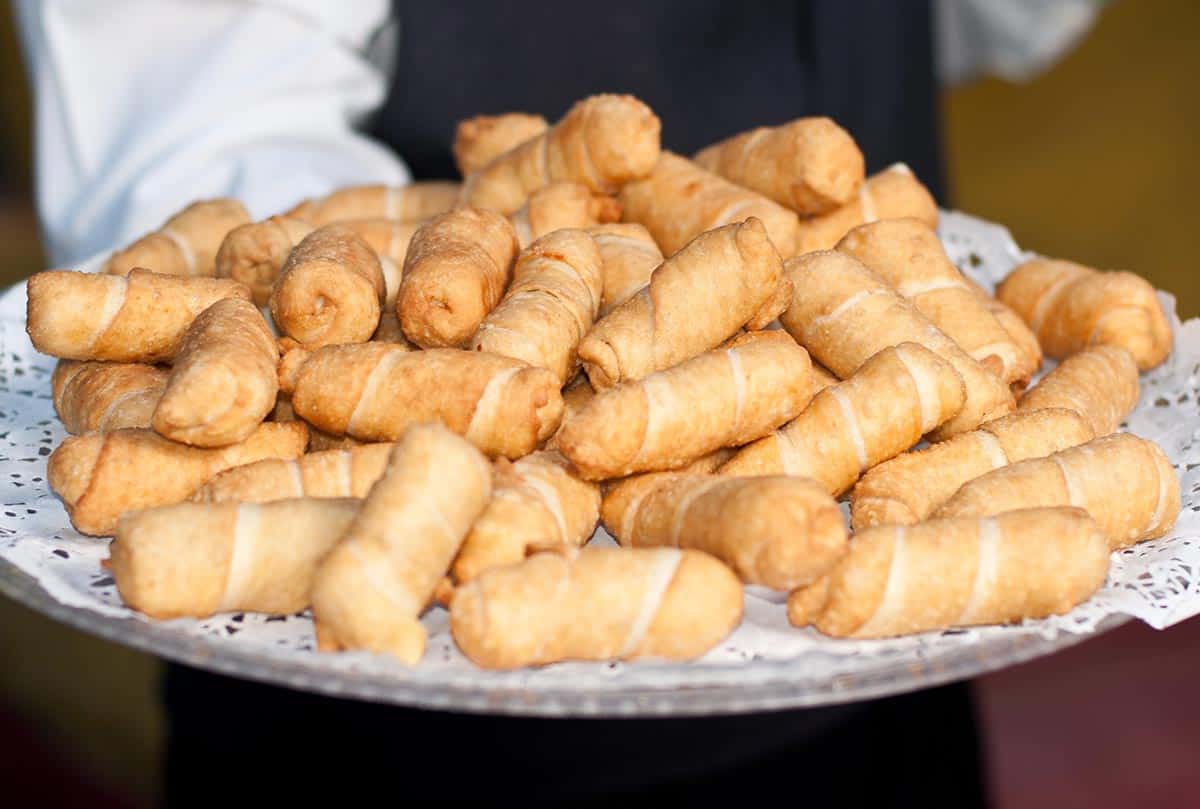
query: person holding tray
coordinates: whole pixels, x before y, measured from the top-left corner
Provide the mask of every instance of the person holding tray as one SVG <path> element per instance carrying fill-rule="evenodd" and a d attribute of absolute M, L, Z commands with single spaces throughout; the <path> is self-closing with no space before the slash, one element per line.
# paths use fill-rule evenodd
<path fill-rule="evenodd" d="M 850 131 L 867 157 L 869 174 L 901 161 L 944 203 L 931 2 L 812 0 L 750 7 L 721 0 L 606 3 L 603 7 L 468 3 L 462 6 L 370 0 L 344 5 L 305 0 L 208 4 L 143 0 L 91 13 L 65 2 L 20 1 L 16 5 L 38 102 L 38 208 L 52 262 L 75 262 L 156 229 L 168 214 L 199 197 L 239 197 L 258 219 L 339 186 L 456 178 L 449 144 L 457 123 L 476 114 L 522 110 L 554 118 L 576 98 L 603 91 L 633 93 L 661 116 L 671 149 L 688 155 L 756 124 L 821 114 Z M 460 714 L 368 704 L 304 694 L 170 664 L 166 680 L 168 805 L 213 805 L 235 794 L 244 800 L 380 795 L 481 805 L 606 804 L 614 797 L 635 796 L 673 802 L 787 796 L 809 803 L 846 805 L 983 804 L 977 734 L 967 684 L 859 704 L 762 714 L 676 719 L 555 720 Z M 355 130 L 370 116 L 373 138 Z"/>

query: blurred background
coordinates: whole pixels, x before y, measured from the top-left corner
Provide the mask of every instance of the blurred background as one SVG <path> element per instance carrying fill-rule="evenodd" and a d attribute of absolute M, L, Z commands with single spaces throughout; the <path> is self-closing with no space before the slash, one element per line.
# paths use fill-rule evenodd
<path fill-rule="evenodd" d="M 1200 75 L 1200 4 L 1192 0 L 1122 0 L 1107 6 L 1077 47 L 1044 72 L 1022 84 L 984 78 L 944 91 L 943 106 L 948 172 L 954 207 L 1009 226 L 1020 246 L 1098 267 L 1134 270 L 1176 295 L 1181 317 L 1200 315 L 1200 284 L 1191 229 L 1200 218 L 1200 109 L 1194 83 Z M 1200 755 L 1200 621 L 1194 620 L 1162 633 L 1131 624 L 1060 654 L 984 678 L 976 683 L 994 804 L 999 808 L 1195 806 L 1200 781 L 1195 762 Z M 157 660 L 73 631 L 0 598 L 0 793 L 36 787 L 40 805 L 154 806 L 165 732 L 159 702 L 161 664 Z M 31 199 L 30 101 L 10 14 L 0 7 L 0 282 L 7 286 L 44 267 Z"/>

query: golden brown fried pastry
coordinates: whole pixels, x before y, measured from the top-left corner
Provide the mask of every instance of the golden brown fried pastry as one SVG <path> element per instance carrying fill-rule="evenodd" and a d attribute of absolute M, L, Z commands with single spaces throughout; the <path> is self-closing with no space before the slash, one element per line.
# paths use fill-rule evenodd
<path fill-rule="evenodd" d="M 317 227 L 350 219 L 380 218 L 405 222 L 417 222 L 448 211 L 456 205 L 460 194 L 460 184 L 449 181 L 421 181 L 402 186 L 367 185 L 341 188 L 322 198 L 307 200 L 287 212 L 285 216 L 306 220 Z"/>
<path fill-rule="evenodd" d="M 54 407 L 66 430 L 73 435 L 93 431 L 106 432 L 126 428 L 149 428 L 152 415 L 166 385 L 168 371 L 154 366 L 132 363 L 86 362 L 61 359 L 56 366 L 51 382 Z"/>
<path fill-rule="evenodd" d="M 231 468 L 216 475 L 197 490 L 190 498 L 197 502 L 265 502 L 296 498 L 362 498 L 382 475 L 393 443 L 373 443 L 349 448 L 311 451 L 295 459 L 271 458 Z"/>
<path fill-rule="evenodd" d="M 373 486 L 344 537 L 319 566 L 312 587 L 312 605 L 318 645 L 322 651 L 360 649 L 389 654 L 406 664 L 416 664 L 424 652 L 426 633 L 418 618 L 448 569 L 473 521 L 482 512 L 492 491 L 492 469 L 482 454 L 461 438 L 437 424 L 411 426 L 393 450 L 383 475 Z"/>
<path fill-rule="evenodd" d="M 852 374 L 864 361 L 885 348 L 904 342 L 918 343 L 948 361 L 962 378 L 966 388 L 966 400 L 960 412 L 931 434 L 932 440 L 941 440 L 1013 411 L 1016 406 L 1009 388 L 996 376 L 983 368 L 912 305 L 853 257 L 834 251 L 805 254 L 787 263 L 787 272 L 796 290 L 792 304 L 780 318 L 784 328 L 809 350 L 813 357 L 843 379 Z"/>
<path fill-rule="evenodd" d="M 598 391 L 625 381 L 638 380 L 658 370 L 666 369 L 719 345 L 746 324 L 776 293 L 782 273 L 782 264 L 760 221 L 752 218 L 743 223 L 730 225 L 702 234 L 655 270 L 648 286 L 600 319 L 580 344 L 578 354 L 593 385 Z"/>
<path fill-rule="evenodd" d="M 1164 535 L 1174 523 L 1181 508 L 1178 476 L 1164 452 L 1155 443 L 1128 433 L 1116 433 L 1040 458 L 1032 458 L 994 470 L 967 483 L 935 512 L 935 516 L 988 516 L 1020 508 L 1067 505 L 1082 508 L 1092 516 L 1113 550 Z"/>
<path fill-rule="evenodd" d="M 756 192 L 732 183 L 671 152 L 663 152 L 653 172 L 644 178 L 625 186 L 619 197 L 623 207 L 623 220 L 644 225 L 667 256 L 672 255 L 704 232 L 755 217 L 762 222 L 771 241 L 780 255 L 785 258 L 795 255 L 800 223 L 795 212 Z"/>
<path fill-rule="evenodd" d="M 851 202 L 863 184 L 865 171 L 863 155 L 849 133 L 827 117 L 805 117 L 774 127 L 759 127 L 739 134 L 701 150 L 694 157 L 696 164 L 733 182 L 754 190 L 804 215 L 820 214 Z"/>
<path fill-rule="evenodd" d="M 649 284 L 652 272 L 663 262 L 663 256 L 654 240 L 643 226 L 635 223 L 614 223 L 594 226 L 588 230 L 599 248 L 603 264 L 604 284 L 599 315 L 604 316 Z"/>
<path fill-rule="evenodd" d="M 462 201 L 466 204 L 493 209 L 507 215 L 519 209 L 533 191 L 555 181 L 578 182 L 599 193 L 613 194 L 628 182 L 646 176 L 653 168 L 660 154 L 660 121 L 644 103 L 629 95 L 599 94 L 579 101 L 553 127 L 498 156 L 467 178 L 463 186 Z"/>
<path fill-rule="evenodd" d="M 787 590 L 806 584 L 828 571 L 846 550 L 847 530 L 836 501 L 817 482 L 801 477 L 770 476 L 739 478 L 665 472 L 642 475 L 617 484 L 605 495 L 601 514 L 605 527 L 624 547 L 667 546 L 689 548 L 710 553 L 731 567 L 747 583 Z"/>
<path fill-rule="evenodd" d="M 550 126 L 542 115 L 515 112 L 496 115 L 480 115 L 459 122 L 456 128 L 452 150 L 457 168 L 462 176 L 466 177 L 484 166 L 500 155 L 525 142 L 544 133 Z"/>
<path fill-rule="evenodd" d="M 334 344 L 366 342 L 376 330 L 386 292 L 382 268 L 377 255 L 365 241 L 349 228 L 339 224 L 322 226 L 307 236 L 291 251 L 274 285 L 268 304 L 275 322 L 283 333 L 305 345 L 315 347 Z"/>
<path fill-rule="evenodd" d="M 468 533 L 452 569 L 455 580 L 460 583 L 471 580 L 490 568 L 522 561 L 531 548 L 545 549 L 550 546 L 580 547 L 590 538 L 597 524 L 600 501 L 599 489 L 595 484 L 580 480 L 559 453 L 542 451 L 531 454 L 512 463 L 497 460 L 491 500 Z"/>
<path fill-rule="evenodd" d="M 1095 436 L 1087 422 L 1075 412 L 1057 408 L 1035 411 L 1021 411 L 983 424 L 976 430 L 958 435 L 924 449 L 904 453 L 869 470 L 855 486 L 851 499 L 852 525 L 856 531 L 882 524 L 913 524 L 928 518 L 964 484 L 995 469 L 1030 458 L 1042 457 L 1091 440 Z"/>
<path fill-rule="evenodd" d="M 1047 259 L 1033 259 L 1018 266 L 997 288 L 997 298 L 1015 310 L 1030 327 L 1048 356 L 1062 359 L 1090 345 L 1115 345 L 1127 349 L 1142 371 L 1159 366 L 1170 353 L 1173 341 L 1170 325 L 1153 288 L 1144 278 L 1128 272 L 1101 272 L 1072 262 Z"/>
<path fill-rule="evenodd" d="M 552 371 L 563 384 L 577 369 L 577 349 L 580 341 L 591 327 L 597 314 L 603 285 L 601 258 L 595 243 L 585 231 L 563 228 L 550 233 L 523 250 L 517 260 L 511 285 L 499 305 L 488 314 L 469 344 L 470 349 L 514 358 Z"/>
<path fill-rule="evenodd" d="M 195 448 L 169 441 L 150 430 L 133 429 L 69 437 L 48 457 L 47 478 L 53 491 L 62 499 L 74 527 L 82 533 L 100 536 L 112 534 L 121 515 L 130 511 L 181 502 L 212 477 L 225 469 L 267 458 L 296 458 L 302 454 L 308 438 L 306 427 L 301 422 L 263 423 L 247 440 L 230 446 L 214 449 Z"/>
<path fill-rule="evenodd" d="M 226 298 L 251 299 L 248 287 L 228 279 L 178 277 L 136 269 L 127 276 L 49 270 L 35 274 L 28 280 L 27 331 L 37 351 L 66 359 L 152 363 L 173 360 L 183 335 L 196 316 L 217 301 Z"/>
<path fill-rule="evenodd" d="M 740 621 L 743 601 L 740 581 L 728 568 L 706 553 L 669 548 L 637 549 L 589 548 L 537 554 L 519 564 L 493 568 L 455 590 L 451 606 L 451 631 L 457 646 L 474 664 L 487 668 L 507 669 L 546 664 L 569 659 L 598 660 L 649 658 L 684 660 L 699 657 L 726 637 Z"/>
<path fill-rule="evenodd" d="M 125 514 L 118 523 L 115 540 L 110 544 L 110 571 L 125 604 L 153 618 L 166 619 L 187 616 L 202 618 L 219 612 L 242 611 L 287 615 L 309 607 L 311 583 L 317 564 L 346 531 L 361 504 L 355 499 L 297 499 L 267 503 L 179 503 Z"/>
<path fill-rule="evenodd" d="M 152 427 L 162 436 L 182 443 L 203 447 L 225 446 L 246 440 L 274 408 L 278 386 L 276 372 L 279 356 L 276 341 L 260 312 L 251 302 L 239 299 L 226 299 L 215 303 L 196 318 L 185 334 L 174 366 L 152 418 Z"/>
<path fill-rule="evenodd" d="M 796 251 L 797 255 L 815 251 L 833 249 L 845 234 L 859 225 L 879 220 L 906 217 L 917 218 L 932 228 L 938 224 L 939 210 L 933 197 L 905 164 L 898 163 L 870 177 L 860 186 L 857 197 L 839 208 L 802 220 L 799 231 Z"/>
<path fill-rule="evenodd" d="M 1086 348 L 1067 358 L 1022 396 L 1018 403 L 1018 411 L 1030 411 L 1058 407 L 1073 410 L 1086 420 L 1095 436 L 1103 436 L 1115 431 L 1136 406 L 1140 396 L 1140 390 L 1137 366 L 1130 354 L 1118 346 L 1099 345 Z"/>
<path fill-rule="evenodd" d="M 413 237 L 406 256 L 396 308 L 402 329 L 409 340 L 424 348 L 461 346 L 472 337 L 483 320 L 500 300 L 508 284 L 518 247 L 515 231 L 507 219 L 493 211 L 465 206 L 430 220 Z"/>
<path fill-rule="evenodd" d="M 1024 387 L 1037 369 L 1032 358 L 1016 343 L 947 256 L 935 232 L 922 221 L 912 218 L 882 220 L 860 226 L 850 231 L 838 244 L 837 249 L 856 258 L 915 305 L 920 312 L 978 362 L 1011 386 Z"/>
<path fill-rule="evenodd" d="M 815 625 L 822 633 L 836 637 L 877 638 L 972 625 L 1006 623 L 1064 613 L 1091 596 L 1106 579 L 1110 551 L 1094 521 L 1083 510 L 1072 508 L 1040 508 L 1010 512 L 989 518 L 937 519 L 911 526 L 895 525 L 871 528 L 855 534 L 848 553 L 824 579 L 792 593 L 788 602 L 789 619 L 795 626 Z"/>
<path fill-rule="evenodd" d="M 280 215 L 262 221 L 244 224 L 233 229 L 223 238 L 215 259 L 215 276 L 239 281 L 250 288 L 256 305 L 266 306 L 276 279 L 293 248 L 316 228 L 308 221 Z"/>
<path fill-rule="evenodd" d="M 224 238 L 229 231 L 250 221 L 250 215 L 239 201 L 228 197 L 194 202 L 173 216 L 158 230 L 144 236 L 111 256 L 104 269 L 107 274 L 126 275 L 135 268 L 145 268 L 161 274 L 188 276 L 213 276 L 215 272 L 215 257 Z"/>
<path fill-rule="evenodd" d="M 800 413 L 812 396 L 808 353 L 780 331 L 752 335 L 645 378 L 600 392 L 563 426 L 556 445 L 586 479 L 599 480 L 644 471 L 677 468 L 720 447 L 741 445 L 767 434 Z"/>
<path fill-rule="evenodd" d="M 528 247 L 531 243 L 556 230 L 567 228 L 584 229 L 604 223 L 616 222 L 620 217 L 620 204 L 615 198 L 592 192 L 584 184 L 568 182 L 555 182 L 534 191 L 524 205 L 508 218 L 516 231 L 521 249 Z"/>
<path fill-rule="evenodd" d="M 561 419 L 563 403 L 558 380 L 551 372 L 505 357 L 456 349 L 408 350 L 392 344 L 368 343 L 326 347 L 312 353 L 293 374 L 289 354 L 281 363 L 280 381 L 286 394 L 290 389 L 296 414 L 319 430 L 369 441 L 395 441 L 412 423 L 440 421 L 487 453 L 515 459 L 527 454 L 554 432 Z"/>
<path fill-rule="evenodd" d="M 950 364 L 932 352 L 914 343 L 904 343 L 883 350 L 864 363 L 848 380 L 822 390 L 795 419 L 774 432 L 743 448 L 719 470 L 722 475 L 796 475 L 813 478 L 834 496 L 847 491 L 866 470 L 914 446 L 923 435 L 954 416 L 963 405 L 964 390 L 961 378 Z"/>

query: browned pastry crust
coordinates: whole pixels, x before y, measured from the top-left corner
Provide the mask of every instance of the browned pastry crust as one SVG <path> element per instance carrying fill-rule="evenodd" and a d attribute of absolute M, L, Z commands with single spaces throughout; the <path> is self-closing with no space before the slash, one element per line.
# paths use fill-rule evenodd
<path fill-rule="evenodd" d="M 27 331 L 37 351 L 67 359 L 152 363 L 173 360 L 182 337 L 196 316 L 222 298 L 251 299 L 248 287 L 229 279 L 197 278 L 165 275 L 136 269 L 127 276 L 49 270 L 35 274 L 27 281 Z"/>
<path fill-rule="evenodd" d="M 119 429 L 149 427 L 152 415 L 166 384 L 168 372 L 155 366 L 131 363 L 85 362 L 61 359 L 56 366 L 51 383 L 54 406 L 66 430 L 73 435 L 93 431 L 105 432 Z"/>
<path fill-rule="evenodd" d="M 1131 354 L 1142 371 L 1161 365 L 1171 351 L 1173 339 L 1170 326 L 1153 287 L 1144 278 L 1128 272 L 1101 272 L 1072 262 L 1039 258 L 1028 261 L 1016 268 L 997 288 L 997 298 L 1015 310 L 1028 324 L 1049 356 L 1063 359 L 1087 346 L 1097 344 L 1121 346 Z"/>
<path fill-rule="evenodd" d="M 835 637 L 875 638 L 916 633 L 953 627 L 1010 622 L 1064 613 L 1091 596 L 1103 584 L 1109 565 L 1109 548 L 1093 520 L 1083 510 L 1072 508 L 1041 508 L 1008 512 L 991 518 L 937 519 L 911 526 L 895 525 L 871 528 L 855 534 L 848 553 L 825 578 L 793 592 L 788 601 L 789 621 L 798 626 L 813 624 L 823 633 Z"/>
<path fill-rule="evenodd" d="M 413 236 L 406 256 L 396 308 L 402 329 L 409 340 L 424 348 L 461 346 L 473 336 L 486 316 L 500 300 L 508 284 L 518 249 L 516 233 L 507 219 L 492 210 L 464 206 L 430 220 Z"/>
<path fill-rule="evenodd" d="M 342 225 L 334 224 L 319 228 L 308 235 L 291 251 L 274 285 L 269 302 L 273 318 L 281 331 L 304 345 L 317 346 L 368 341 L 377 328 L 386 291 L 382 267 L 377 255 L 366 242 L 352 230 Z"/>
<path fill-rule="evenodd" d="M 636 549 L 588 548 L 536 554 L 520 564 L 493 568 L 455 590 L 451 605 L 451 632 L 458 647 L 472 662 L 485 668 L 509 669 L 573 659 L 592 660 L 651 658 L 686 660 L 696 658 L 715 646 L 736 627 L 741 618 L 743 601 L 740 581 L 727 567 L 703 552 L 670 548 Z"/>
<path fill-rule="evenodd" d="M 239 299 L 226 299 L 215 303 L 196 318 L 184 336 L 177 359 L 152 418 L 152 427 L 163 436 L 182 443 L 203 447 L 227 446 L 247 439 L 274 408 L 278 386 L 276 372 L 279 356 L 276 341 L 260 312 L 251 302 Z"/>
<path fill-rule="evenodd" d="M 144 236 L 125 248 L 113 254 L 105 266 L 105 272 L 120 275 L 128 275 L 134 268 L 145 268 L 161 274 L 188 276 L 213 276 L 215 272 L 215 257 L 224 238 L 229 231 L 250 221 L 250 215 L 239 201 L 228 197 L 194 202 L 168 219 L 160 229 Z"/>
<path fill-rule="evenodd" d="M 463 186 L 462 201 L 468 204 L 492 209 L 506 215 L 518 210 L 533 191 L 554 181 L 579 182 L 598 193 L 613 194 L 625 184 L 648 174 L 659 157 L 661 124 L 652 111 L 638 99 L 628 95 L 599 94 L 577 102 L 565 116 L 547 131 L 524 142 L 497 157 L 467 178 Z"/>
<path fill-rule="evenodd" d="M 579 346 L 578 354 L 593 386 L 599 390 L 626 381 L 637 380 L 716 347 L 750 321 L 776 293 L 782 276 L 782 263 L 761 222 L 754 218 L 703 233 L 655 270 L 648 285 L 597 322 Z"/>
<path fill-rule="evenodd" d="M 827 117 L 805 117 L 774 127 L 759 127 L 739 134 L 701 150 L 693 157 L 697 164 L 734 182 L 759 192 L 779 203 L 805 215 L 820 214 L 851 202 L 864 181 L 864 157 L 850 134 Z"/>
<path fill-rule="evenodd" d="M 672 255 L 704 232 L 753 217 L 760 220 L 776 250 L 785 258 L 795 255 L 800 224 L 795 212 L 754 191 L 734 184 L 671 152 L 664 152 L 651 174 L 624 187 L 619 197 L 623 207 L 622 217 L 626 221 L 644 225 L 667 256 Z"/>
<path fill-rule="evenodd" d="M 290 353 L 281 362 L 280 381 L 286 393 L 290 388 L 295 414 L 320 430 L 333 434 L 346 434 L 368 441 L 394 441 L 413 423 L 439 421 L 487 453 L 515 459 L 527 454 L 554 432 L 561 419 L 563 403 L 557 379 L 551 372 L 505 357 L 456 349 L 413 351 L 383 342 L 324 347 L 308 356 L 293 371 Z"/>
<path fill-rule="evenodd" d="M 302 454 L 308 438 L 306 427 L 301 422 L 263 423 L 248 439 L 238 444 L 215 449 L 196 448 L 170 441 L 149 430 L 131 429 L 69 437 L 49 456 L 47 467 L 47 479 L 52 489 L 62 500 L 74 527 L 82 533 L 100 536 L 112 534 L 121 515 L 127 512 L 183 501 L 210 478 L 225 469 L 267 458 L 295 458 Z"/>

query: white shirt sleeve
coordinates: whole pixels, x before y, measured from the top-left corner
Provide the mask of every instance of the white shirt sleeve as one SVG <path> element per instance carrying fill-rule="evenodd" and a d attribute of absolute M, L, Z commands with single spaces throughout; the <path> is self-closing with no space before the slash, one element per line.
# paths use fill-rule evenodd
<path fill-rule="evenodd" d="M 37 206 L 50 259 L 58 267 L 125 243 L 157 227 L 176 210 L 199 198 L 238 196 L 256 219 L 277 213 L 304 198 L 347 184 L 408 182 L 408 170 L 395 155 L 352 128 L 385 98 L 387 73 L 367 55 L 388 31 L 389 0 L 356 0 L 352 3 L 300 0 L 16 0 L 17 17 L 35 97 Z"/>

